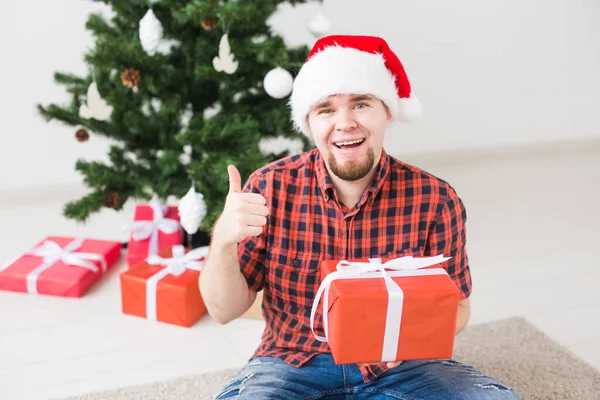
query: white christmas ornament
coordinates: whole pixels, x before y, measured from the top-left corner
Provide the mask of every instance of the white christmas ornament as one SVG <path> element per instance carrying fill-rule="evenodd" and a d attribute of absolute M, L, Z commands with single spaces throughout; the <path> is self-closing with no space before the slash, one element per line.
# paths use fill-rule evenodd
<path fill-rule="evenodd" d="M 193 104 L 189 103 L 188 103 L 186 107 L 182 113 L 181 112 L 180 122 L 182 129 L 187 129 L 191 120 L 194 116 Z"/>
<path fill-rule="evenodd" d="M 212 119 L 222 111 L 222 106 L 219 102 L 215 102 L 214 104 L 204 110 L 203 115 L 206 120 Z"/>
<path fill-rule="evenodd" d="M 235 73 L 238 67 L 238 61 L 234 61 L 234 56 L 231 52 L 230 46 L 228 40 L 228 34 L 224 34 L 220 40 L 219 49 L 219 55 L 213 59 L 213 66 L 216 71 L 231 74 Z"/>
<path fill-rule="evenodd" d="M 196 193 L 194 187 L 192 186 L 187 193 L 181 200 L 178 206 L 179 214 L 182 226 L 188 234 L 193 234 L 197 232 L 201 222 L 207 214 L 207 208 L 204 201 L 204 197 L 202 193 Z"/>
<path fill-rule="evenodd" d="M 292 92 L 293 84 L 293 76 L 286 70 L 280 67 L 277 67 L 268 72 L 265 77 L 263 83 L 264 90 L 272 97 L 278 99 L 284 98 Z"/>
<path fill-rule="evenodd" d="M 317 38 L 324 36 L 331 31 L 331 24 L 329 20 L 320 12 L 307 24 L 307 30 L 313 35 Z"/>
<path fill-rule="evenodd" d="M 139 24 L 139 36 L 142 47 L 151 56 L 155 55 L 162 41 L 163 35 L 163 28 L 160 22 L 156 17 L 151 8 L 149 9 Z"/>
<path fill-rule="evenodd" d="M 181 163 L 185 165 L 188 165 L 191 161 L 192 149 L 191 145 L 185 145 L 183 148 L 183 153 L 181 153 L 179 158 Z"/>
<path fill-rule="evenodd" d="M 86 104 L 82 104 L 79 109 L 79 116 L 82 118 L 93 118 L 100 121 L 107 120 L 111 115 L 113 108 L 107 104 L 105 100 L 101 98 L 97 88 L 96 82 L 94 81 L 89 85 L 87 92 Z"/>
<path fill-rule="evenodd" d="M 261 34 L 262 35 L 258 35 L 251 38 L 251 41 L 255 44 L 260 44 L 267 40 L 268 39 L 267 35 Z"/>

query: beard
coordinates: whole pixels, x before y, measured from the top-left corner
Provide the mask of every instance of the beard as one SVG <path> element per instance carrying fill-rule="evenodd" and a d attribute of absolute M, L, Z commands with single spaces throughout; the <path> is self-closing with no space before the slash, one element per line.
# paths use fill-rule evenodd
<path fill-rule="evenodd" d="M 367 151 L 367 156 L 363 161 L 359 160 L 353 160 L 343 164 L 339 164 L 332 153 L 329 154 L 328 159 L 328 163 L 332 173 L 339 177 L 341 179 L 348 181 L 355 181 L 364 178 L 371 170 L 374 164 L 375 158 L 373 150 L 370 146 Z"/>

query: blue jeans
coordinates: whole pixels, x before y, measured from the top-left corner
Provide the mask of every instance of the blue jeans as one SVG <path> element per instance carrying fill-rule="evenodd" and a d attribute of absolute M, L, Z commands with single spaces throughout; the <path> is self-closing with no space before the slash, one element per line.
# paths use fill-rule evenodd
<path fill-rule="evenodd" d="M 522 398 L 511 389 L 471 367 L 452 360 L 422 361 L 407 361 L 379 376 L 375 381 L 364 383 L 362 375 L 356 365 L 336 365 L 330 354 L 318 354 L 300 368 L 293 367 L 274 357 L 257 357 L 241 369 L 216 397 L 216 399 L 251 399 L 312 400 L 316 399 L 345 400 L 375 400 L 392 399 L 415 400 L 468 400 L 472 399 L 501 400 L 514 400 Z"/>

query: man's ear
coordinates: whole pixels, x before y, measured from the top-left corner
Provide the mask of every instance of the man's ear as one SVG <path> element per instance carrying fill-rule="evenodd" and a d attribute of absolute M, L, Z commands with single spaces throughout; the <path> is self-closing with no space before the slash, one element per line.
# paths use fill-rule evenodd
<path fill-rule="evenodd" d="M 388 123 L 390 123 L 392 119 L 392 116 L 389 108 L 384 102 L 380 100 L 386 112 L 387 120 Z"/>
<path fill-rule="evenodd" d="M 311 131 L 310 121 L 309 116 L 310 116 L 310 112 L 309 112 L 306 117 L 306 125 L 308 128 L 308 133 L 307 137 L 314 143 L 314 138 Z"/>

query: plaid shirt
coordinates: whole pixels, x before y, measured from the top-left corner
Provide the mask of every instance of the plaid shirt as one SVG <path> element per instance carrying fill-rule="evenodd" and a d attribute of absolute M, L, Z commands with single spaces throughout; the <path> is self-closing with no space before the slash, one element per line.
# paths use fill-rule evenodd
<path fill-rule="evenodd" d="M 443 265 L 461 292 L 461 298 L 467 298 L 471 291 L 471 279 L 465 247 L 465 230 L 466 212 L 462 202 L 449 184 L 419 169 L 401 162 L 383 151 L 374 179 L 354 208 L 348 208 L 340 202 L 318 149 L 274 162 L 251 174 L 243 191 L 259 193 L 266 198 L 269 211 L 268 220 L 260 237 L 250 237 L 239 243 L 240 268 L 252 291 L 264 290 L 263 311 L 266 323 L 261 343 L 254 356 L 274 356 L 293 366 L 299 367 L 317 353 L 330 352 L 328 344 L 316 341 L 310 327 L 311 306 L 320 283 L 319 261 L 324 259 L 391 258 L 407 255 L 425 256 L 442 254 L 453 257 Z M 388 369 L 383 363 L 369 366 L 359 365 L 365 382 L 372 380 Z M 316 333 L 323 336 L 322 309 L 316 315 Z"/>

